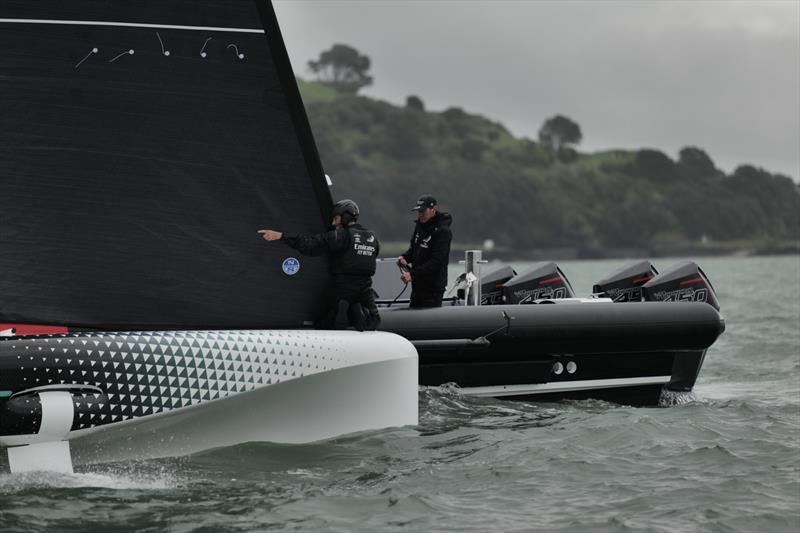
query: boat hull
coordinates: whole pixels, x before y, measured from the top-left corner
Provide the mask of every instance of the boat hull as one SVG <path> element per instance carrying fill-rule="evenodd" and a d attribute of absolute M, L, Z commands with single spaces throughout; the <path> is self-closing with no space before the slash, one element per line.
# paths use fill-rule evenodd
<path fill-rule="evenodd" d="M 38 467 L 31 463 L 29 446 L 66 441 L 76 463 L 181 455 L 251 441 L 295 443 L 308 442 L 364 430 L 416 424 L 418 419 L 418 360 L 414 347 L 402 337 L 381 332 L 281 331 L 236 331 L 105 333 L 84 333 L 7 338 L 0 341 L 0 446 L 8 446 L 12 470 L 19 471 Z"/>
<path fill-rule="evenodd" d="M 169 412 L 163 416 L 143 417 L 119 426 L 79 431 L 69 438 L 75 463 L 88 463 L 112 461 L 121 458 L 144 458 L 185 455 L 205 450 L 249 442 L 306 443 L 331 438 L 350 433 L 393 426 L 414 425 L 418 422 L 416 360 L 393 359 L 329 371 L 227 397 L 217 401 Z"/>
<path fill-rule="evenodd" d="M 508 305 L 469 307 L 447 307 L 420 310 L 382 309 L 382 329 L 402 335 L 415 344 L 420 356 L 420 384 L 432 386 L 450 384 L 458 386 L 464 394 L 512 399 L 552 400 L 594 398 L 632 405 L 658 405 L 662 389 L 685 392 L 691 391 L 701 367 L 706 350 L 724 330 L 724 322 L 713 307 L 702 303 L 567 303 L 547 305 Z"/>

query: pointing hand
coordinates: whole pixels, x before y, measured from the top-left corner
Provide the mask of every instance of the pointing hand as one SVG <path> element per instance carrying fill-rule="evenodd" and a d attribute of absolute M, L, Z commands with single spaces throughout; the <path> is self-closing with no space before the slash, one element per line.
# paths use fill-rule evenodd
<path fill-rule="evenodd" d="M 257 231 L 265 240 L 270 241 L 280 240 L 282 236 L 282 232 L 276 231 L 269 229 L 262 229 Z"/>

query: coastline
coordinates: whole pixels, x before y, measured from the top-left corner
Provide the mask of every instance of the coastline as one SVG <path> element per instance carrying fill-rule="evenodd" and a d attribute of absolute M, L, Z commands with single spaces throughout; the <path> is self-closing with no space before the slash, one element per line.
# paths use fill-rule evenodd
<path fill-rule="evenodd" d="M 800 241 L 768 241 L 736 241 L 701 243 L 679 243 L 649 248 L 625 247 L 604 248 L 588 246 L 581 246 L 550 248 L 532 248 L 527 250 L 498 247 L 488 250 L 478 244 L 453 242 L 450 257 L 451 262 L 463 259 L 465 250 L 483 249 L 484 259 L 504 261 L 541 261 L 612 259 L 654 258 L 667 257 L 742 257 L 800 255 Z M 391 241 L 382 244 L 382 257 L 397 256 L 407 248 L 408 243 Z"/>

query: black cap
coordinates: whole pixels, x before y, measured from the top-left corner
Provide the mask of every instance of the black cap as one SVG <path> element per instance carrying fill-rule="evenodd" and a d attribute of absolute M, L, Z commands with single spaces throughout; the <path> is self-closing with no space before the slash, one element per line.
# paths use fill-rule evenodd
<path fill-rule="evenodd" d="M 422 195 L 418 200 L 416 206 L 411 209 L 413 211 L 419 211 L 423 209 L 433 207 L 439 204 L 433 196 L 427 195 Z"/>

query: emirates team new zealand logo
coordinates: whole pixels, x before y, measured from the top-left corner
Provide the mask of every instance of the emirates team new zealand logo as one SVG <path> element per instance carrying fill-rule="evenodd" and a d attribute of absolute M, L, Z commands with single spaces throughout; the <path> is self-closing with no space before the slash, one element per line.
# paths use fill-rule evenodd
<path fill-rule="evenodd" d="M 300 268 L 300 264 L 299 260 L 293 257 L 288 257 L 283 261 L 282 268 L 283 272 L 287 275 L 293 275 L 297 273 Z"/>

